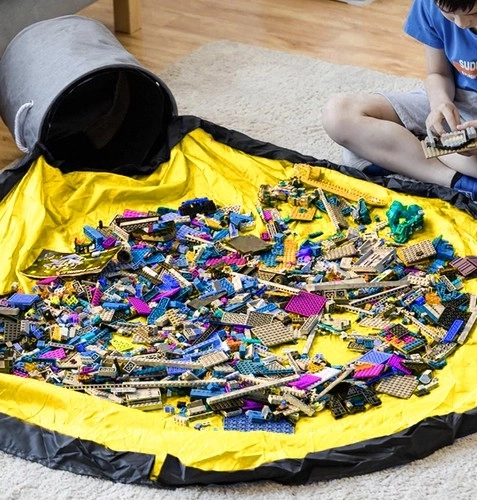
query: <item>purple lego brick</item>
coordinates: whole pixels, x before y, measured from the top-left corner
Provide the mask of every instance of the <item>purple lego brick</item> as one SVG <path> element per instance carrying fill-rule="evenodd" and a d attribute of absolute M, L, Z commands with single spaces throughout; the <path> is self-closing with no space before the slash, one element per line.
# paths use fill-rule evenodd
<path fill-rule="evenodd" d="M 299 389 L 305 389 L 311 385 L 315 384 L 320 381 L 321 381 L 321 377 L 317 375 L 309 374 L 305 374 L 301 376 L 299 380 L 292 382 L 288 384 L 289 386 L 298 388 Z"/>
<path fill-rule="evenodd" d="M 97 306 L 100 305 L 101 301 L 101 296 L 102 298 L 103 293 L 99 288 L 95 288 L 93 292 L 92 297 L 91 303 L 93 306 Z"/>
<path fill-rule="evenodd" d="M 135 297 L 128 297 L 129 302 L 134 308 L 139 315 L 148 315 L 151 313 L 151 309 L 147 303 L 140 299 Z"/>
<path fill-rule="evenodd" d="M 319 314 L 323 309 L 326 303 L 326 298 L 322 296 L 316 295 L 308 292 L 300 291 L 298 295 L 292 297 L 284 309 L 288 312 L 295 313 L 306 317 Z"/>
<path fill-rule="evenodd" d="M 402 365 L 402 363 L 403 359 L 397 355 L 393 354 L 387 361 L 386 363 L 387 365 L 397 369 L 398 370 L 407 375 L 411 375 L 413 373 L 409 369 Z"/>
<path fill-rule="evenodd" d="M 102 244 L 103 248 L 107 249 L 111 248 L 115 246 L 117 242 L 117 239 L 111 236 L 105 239 Z"/>
<path fill-rule="evenodd" d="M 465 277 L 466 277 L 477 271 L 477 268 L 476 264 L 467 258 L 463 258 L 459 257 L 451 261 L 450 265 L 456 269 Z"/>
<path fill-rule="evenodd" d="M 263 216 L 266 222 L 273 220 L 273 216 L 271 212 L 272 211 L 266 210 L 263 211 Z"/>
<path fill-rule="evenodd" d="M 63 348 L 59 348 L 39 355 L 39 358 L 44 359 L 62 359 L 66 358 L 66 354 L 64 349 Z"/>
<path fill-rule="evenodd" d="M 260 410 L 264 407 L 263 403 L 259 403 L 255 401 L 249 400 L 244 400 L 244 402 L 242 408 L 244 412 L 248 410 Z"/>
<path fill-rule="evenodd" d="M 145 260 L 145 258 L 150 250 L 146 247 L 147 248 L 141 247 L 134 247 L 131 252 L 133 263 L 139 263 Z"/>
<path fill-rule="evenodd" d="M 160 299 L 170 297 L 174 295 L 180 291 L 182 289 L 179 287 L 177 287 L 172 289 L 161 292 L 160 292 L 155 296 L 153 297 L 152 301 L 155 302 L 159 301 Z"/>

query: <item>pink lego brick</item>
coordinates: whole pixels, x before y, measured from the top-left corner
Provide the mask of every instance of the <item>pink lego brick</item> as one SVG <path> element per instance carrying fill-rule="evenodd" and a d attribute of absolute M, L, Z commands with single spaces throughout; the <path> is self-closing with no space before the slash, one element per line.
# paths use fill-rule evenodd
<path fill-rule="evenodd" d="M 356 370 L 354 374 L 354 378 L 357 379 L 373 378 L 380 375 L 383 371 L 385 367 L 383 364 L 378 364 L 368 368 L 360 370 Z"/>
<path fill-rule="evenodd" d="M 148 216 L 148 213 L 147 212 L 143 212 L 127 209 L 123 212 L 122 218 L 127 218 L 144 217 Z"/>

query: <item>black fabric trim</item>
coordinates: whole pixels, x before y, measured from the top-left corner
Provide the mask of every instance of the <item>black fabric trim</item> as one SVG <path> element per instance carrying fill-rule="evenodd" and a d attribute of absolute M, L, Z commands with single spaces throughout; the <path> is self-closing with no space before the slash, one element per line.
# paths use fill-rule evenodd
<path fill-rule="evenodd" d="M 116 452 L 94 442 L 69 437 L 0 413 L 0 449 L 5 452 L 53 468 L 123 483 L 145 485 L 160 488 L 168 488 L 197 485 L 225 484 L 266 480 L 289 485 L 297 485 L 365 474 L 400 465 L 428 456 L 440 448 L 451 445 L 456 439 L 477 432 L 477 408 L 462 414 L 451 413 L 445 416 L 430 417 L 403 431 L 392 435 L 368 440 L 345 446 L 310 454 L 301 459 L 285 459 L 269 463 L 250 470 L 238 470 L 229 472 L 207 471 L 183 465 L 176 457 L 168 455 L 157 480 L 153 482 L 148 478 L 154 462 L 153 455 L 130 452 Z"/>
<path fill-rule="evenodd" d="M 255 469 L 229 472 L 204 471 L 189 467 L 184 467 L 176 457 L 167 456 L 158 481 L 163 485 L 177 486 L 232 483 L 268 480 L 287 485 L 298 485 L 365 474 L 408 463 L 428 456 L 442 447 L 450 445 L 457 439 L 473 433 L 477 431 L 477 408 L 463 414 L 452 413 L 441 417 L 430 417 L 403 431 L 392 435 L 360 442 L 350 445 L 310 454 L 302 459 L 286 459 L 266 464 Z"/>
<path fill-rule="evenodd" d="M 149 475 L 154 463 L 154 456 L 145 454 L 130 452 L 116 452 L 91 441 L 74 438 L 55 432 L 47 430 L 16 418 L 0 413 L 0 449 L 5 452 L 33 462 L 36 462 L 53 469 L 67 470 L 71 472 L 110 480 L 123 483 L 144 484 L 150 484 Z"/>

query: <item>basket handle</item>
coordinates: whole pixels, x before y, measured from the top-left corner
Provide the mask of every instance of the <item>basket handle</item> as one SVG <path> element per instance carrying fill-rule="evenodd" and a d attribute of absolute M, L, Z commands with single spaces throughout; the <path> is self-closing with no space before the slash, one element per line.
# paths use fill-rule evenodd
<path fill-rule="evenodd" d="M 22 114 L 27 113 L 30 108 L 33 107 L 34 103 L 33 101 L 29 101 L 20 106 L 15 116 L 14 127 L 14 136 L 15 142 L 19 150 L 24 153 L 28 153 L 29 151 L 28 147 L 23 143 L 23 129 L 22 125 L 25 123 L 20 121 Z"/>

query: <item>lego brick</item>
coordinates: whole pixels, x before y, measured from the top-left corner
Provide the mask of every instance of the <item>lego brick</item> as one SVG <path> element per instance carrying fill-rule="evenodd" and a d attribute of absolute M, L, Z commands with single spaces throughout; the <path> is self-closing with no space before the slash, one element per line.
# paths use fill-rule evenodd
<path fill-rule="evenodd" d="M 318 314 L 322 311 L 325 306 L 326 302 L 326 298 L 321 296 L 306 292 L 301 291 L 297 296 L 292 297 L 288 303 L 285 308 L 286 311 L 298 314 L 307 317 Z"/>
<path fill-rule="evenodd" d="M 395 375 L 383 379 L 377 384 L 376 389 L 377 392 L 387 394 L 398 398 L 407 399 L 411 397 L 417 387 L 419 382 L 415 377 L 403 375 L 404 376 Z"/>
<path fill-rule="evenodd" d="M 396 253 L 403 263 L 408 266 L 428 258 L 433 257 L 436 253 L 435 247 L 433 245 L 431 240 L 423 240 L 423 241 L 404 247 L 399 248 Z"/>
<path fill-rule="evenodd" d="M 264 345 L 268 347 L 271 347 L 294 341 L 295 339 L 295 333 L 290 327 L 286 326 L 279 322 L 274 322 L 270 324 L 252 328 L 252 332 L 255 337 L 261 340 Z"/>
<path fill-rule="evenodd" d="M 294 425 L 284 419 L 276 420 L 266 420 L 262 422 L 253 422 L 245 415 L 237 415 L 239 416 L 227 417 L 224 418 L 224 430 L 231 431 L 240 431 L 245 432 L 256 431 L 275 432 L 277 433 L 294 434 Z"/>

